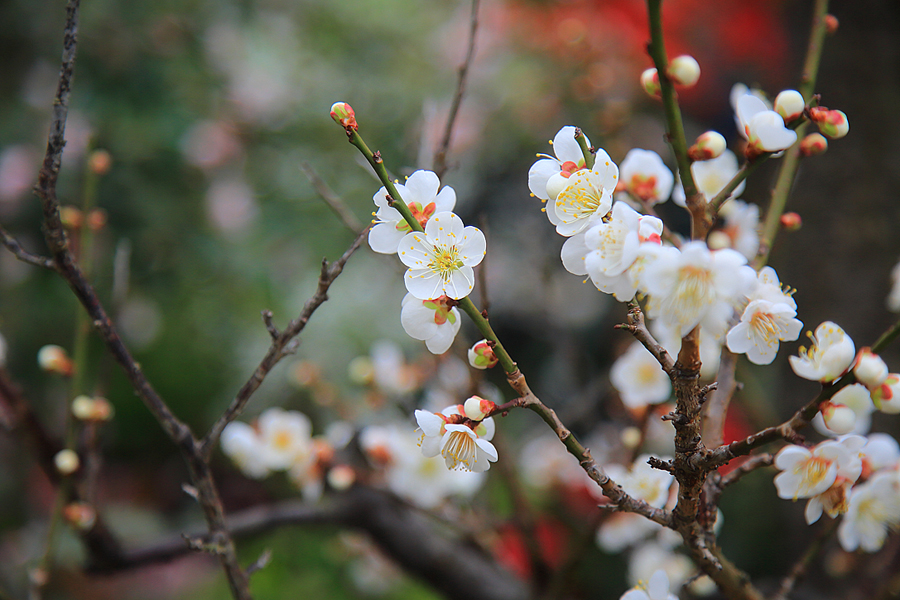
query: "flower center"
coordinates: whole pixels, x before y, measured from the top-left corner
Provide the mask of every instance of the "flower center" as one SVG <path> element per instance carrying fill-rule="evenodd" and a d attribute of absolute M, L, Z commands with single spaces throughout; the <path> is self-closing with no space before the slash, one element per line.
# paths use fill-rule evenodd
<path fill-rule="evenodd" d="M 459 253 L 457 247 L 453 245 L 445 247 L 434 245 L 431 261 L 427 265 L 429 269 L 438 274 L 445 283 L 449 281 L 452 274 L 463 266 L 463 262 L 459 258 Z"/>
<path fill-rule="evenodd" d="M 686 303 L 690 302 L 701 304 L 707 304 L 711 302 L 712 291 L 710 283 L 711 274 L 708 269 L 691 265 L 687 265 L 679 269 L 679 282 L 675 294 L 676 298 L 681 302 Z"/>
<path fill-rule="evenodd" d="M 286 431 L 279 431 L 274 437 L 273 444 L 277 449 L 281 450 L 285 450 L 289 448 L 291 443 L 291 435 Z"/>
<path fill-rule="evenodd" d="M 768 313 L 758 311 L 752 316 L 750 325 L 758 336 L 766 339 L 770 339 L 776 337 L 779 329 L 772 315 Z"/>
<path fill-rule="evenodd" d="M 562 191 L 557 198 L 557 206 L 576 220 L 584 218 L 594 214 L 601 205 L 603 198 L 603 188 L 598 188 L 585 177 L 579 176 L 576 180 Z"/>
<path fill-rule="evenodd" d="M 647 201 L 657 196 L 656 189 L 657 180 L 656 176 L 644 176 L 636 174 L 632 176 L 629 189 L 632 194 L 643 201 Z"/>
<path fill-rule="evenodd" d="M 412 202 L 407 205 L 412 215 L 423 229 L 429 219 L 434 213 L 436 209 L 436 204 L 432 202 L 423 207 L 420 202 Z M 410 225 L 402 218 L 395 227 L 398 231 L 407 232 L 411 231 Z"/>
<path fill-rule="evenodd" d="M 435 311 L 434 318 L 435 324 L 440 325 L 444 324 L 449 320 L 451 324 L 455 324 L 456 320 L 456 316 L 451 312 L 452 306 L 448 297 L 443 295 L 438 298 L 429 300 L 424 300 L 423 305 L 428 308 Z"/>
<path fill-rule="evenodd" d="M 814 487 L 820 483 L 826 476 L 831 465 L 831 461 L 821 457 L 812 457 L 807 461 L 806 468 L 806 479 L 810 488 Z"/>
<path fill-rule="evenodd" d="M 452 458 L 454 466 L 458 463 L 463 465 L 470 470 L 475 456 L 476 446 L 474 438 L 463 431 L 452 431 L 442 451 L 442 456 L 446 459 L 448 456 Z"/>

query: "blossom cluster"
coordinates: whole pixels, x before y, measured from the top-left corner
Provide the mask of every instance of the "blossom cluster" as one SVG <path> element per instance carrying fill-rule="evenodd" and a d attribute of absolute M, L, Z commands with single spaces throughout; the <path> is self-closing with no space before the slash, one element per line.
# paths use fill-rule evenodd
<path fill-rule="evenodd" d="M 449 406 L 439 413 L 434 413 L 424 410 L 415 410 L 415 417 L 419 426 L 419 444 L 425 457 L 431 457 L 439 455 L 443 458 L 448 469 L 459 469 L 477 472 L 483 472 L 490 468 L 490 463 L 499 459 L 496 449 L 490 442 L 495 432 L 494 418 L 487 416 L 495 406 L 493 402 L 473 395 L 462 405 Z"/>

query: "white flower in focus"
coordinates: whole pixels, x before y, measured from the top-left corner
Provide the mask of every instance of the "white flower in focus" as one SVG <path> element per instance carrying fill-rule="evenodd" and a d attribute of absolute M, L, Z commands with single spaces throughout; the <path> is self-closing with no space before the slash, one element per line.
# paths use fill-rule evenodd
<path fill-rule="evenodd" d="M 528 183 L 530 191 L 537 197 L 543 200 L 551 200 L 556 198 L 548 194 L 547 183 L 552 176 L 562 174 L 567 177 L 585 167 L 584 155 L 578 143 L 575 139 L 575 126 L 565 126 L 558 131 L 552 143 L 556 157 L 545 155 L 538 155 L 541 159 L 534 163 L 528 172 Z M 585 135 L 586 144 L 590 147 L 590 143 Z"/>
<path fill-rule="evenodd" d="M 795 318 L 797 311 L 785 304 L 774 304 L 766 300 L 755 300 L 750 302 L 743 312 L 739 323 L 729 331 L 726 337 L 727 345 L 730 351 L 737 354 L 746 354 L 748 359 L 755 364 L 770 364 L 776 356 L 781 341 L 793 341 L 798 339 L 803 323 Z"/>
<path fill-rule="evenodd" d="M 869 347 L 865 347 L 860 350 L 853 367 L 854 373 L 858 381 L 870 389 L 874 389 L 880 386 L 887 378 L 889 371 L 887 366 L 883 359 L 878 355 L 872 352 Z"/>
<path fill-rule="evenodd" d="M 465 422 L 465 417 L 459 414 L 457 407 L 452 406 L 437 414 L 422 410 L 415 410 L 415 416 L 421 430 L 420 443 L 423 454 L 428 457 L 439 454 L 444 458 L 447 469 L 462 469 L 480 473 L 490 468 L 490 462 L 495 462 L 498 458 L 496 450 L 490 442 L 496 428 L 492 417 L 477 422 Z"/>
<path fill-rule="evenodd" d="M 730 248 L 711 252 L 703 241 L 693 241 L 685 244 L 680 249 L 668 247 L 657 247 L 647 244 L 641 250 L 648 249 L 639 283 L 645 286 L 645 290 L 651 297 L 648 307 L 648 316 L 659 319 L 678 332 L 679 337 L 683 337 L 699 324 L 721 328 L 722 304 L 734 304 L 756 284 L 756 272 L 746 265 L 746 258 Z M 703 322 L 713 318 L 715 322 Z"/>
<path fill-rule="evenodd" d="M 843 549 L 849 553 L 859 549 L 871 553 L 879 550 L 883 545 L 889 529 L 900 526 L 900 478 L 896 469 L 877 473 L 865 482 L 853 487 L 850 493 L 847 511 L 838 527 L 838 539 Z"/>
<path fill-rule="evenodd" d="M 597 151 L 594 169 L 584 169 L 566 177 L 557 174 L 551 178 L 547 186 L 548 193 L 552 195 L 551 203 L 547 207 L 547 215 L 559 234 L 568 237 L 584 231 L 589 225 L 605 216 L 612 208 L 612 195 L 616 187 L 618 178 L 618 169 L 603 149 Z"/>
<path fill-rule="evenodd" d="M 401 241 L 398 253 L 400 259 L 408 268 L 405 277 L 406 289 L 414 296 L 422 300 L 437 298 L 444 295 L 457 300 L 467 296 L 474 287 L 474 267 L 481 262 L 485 254 L 486 241 L 482 232 L 474 226 L 465 226 L 460 218 L 451 212 L 442 212 L 434 215 L 425 226 L 425 233 L 413 232 L 406 235 Z"/>
<path fill-rule="evenodd" d="M 674 476 L 666 471 L 653 468 L 647 462 L 650 457 L 647 453 L 637 457 L 630 470 L 618 464 L 610 464 L 604 467 L 607 475 L 623 488 L 625 492 L 634 497 L 645 501 L 653 507 L 660 508 L 666 505 L 669 497 L 669 490 L 674 480 Z M 598 486 L 594 486 L 593 493 L 602 497 L 602 492 Z M 670 459 L 667 457 L 660 457 L 664 461 Z"/>
<path fill-rule="evenodd" d="M 615 361 L 610 370 L 610 382 L 619 393 L 623 403 L 630 409 L 636 409 L 663 402 L 669 398 L 672 391 L 670 379 L 661 368 L 659 363 L 642 344 L 634 342 L 629 347 L 627 351 Z"/>
<path fill-rule="evenodd" d="M 758 205 L 735 199 L 724 202 L 718 214 L 724 218 L 724 227 L 719 231 L 725 234 L 729 242 L 728 246 L 739 252 L 749 260 L 755 259 L 759 248 L 759 209 Z"/>
<path fill-rule="evenodd" d="M 402 301 L 401 318 L 401 324 L 408 335 L 414 339 L 425 341 L 427 349 L 434 354 L 442 354 L 450 348 L 461 325 L 460 315 L 457 309 L 451 305 L 446 295 L 433 299 L 421 300 L 408 293 Z"/>
<path fill-rule="evenodd" d="M 832 437 L 849 433 L 864 435 L 868 432 L 871 425 L 871 414 L 875 408 L 870 392 L 863 384 L 851 384 L 836 392 L 829 402 L 822 404 L 820 412 L 813 418 L 813 425 L 818 432 L 824 435 Z M 829 404 L 842 409 L 844 415 L 824 415 L 821 413 L 829 411 Z M 834 419 L 839 425 L 835 428 L 830 419 Z"/>
<path fill-rule="evenodd" d="M 423 228 L 432 215 L 442 212 L 452 211 L 456 202 L 456 194 L 452 187 L 446 186 L 439 191 L 440 183 L 438 176 L 430 171 L 418 170 L 408 177 L 405 184 L 395 184 L 398 193 Z M 378 208 L 375 225 L 369 230 L 368 241 L 373 251 L 386 254 L 396 254 L 400 242 L 405 235 L 411 232 L 411 228 L 398 210 L 390 206 L 387 199 L 388 193 L 384 186 L 372 197 Z"/>
<path fill-rule="evenodd" d="M 750 94 L 746 94 L 737 100 L 736 112 L 739 123 L 738 131 L 749 141 L 746 151 L 748 157 L 755 156 L 764 152 L 776 152 L 786 149 L 795 143 L 797 139 L 796 132 L 786 127 L 784 119 L 758 98 Z"/>
<path fill-rule="evenodd" d="M 257 424 L 263 457 L 266 466 L 272 470 L 286 470 L 297 464 L 306 464 L 313 455 L 314 451 L 311 435 L 312 426 L 308 417 L 302 413 L 295 411 L 286 411 L 278 407 L 268 409 L 260 415 Z"/>
<path fill-rule="evenodd" d="M 220 437 L 223 453 L 231 459 L 246 476 L 256 479 L 261 479 L 269 475 L 270 470 L 265 461 L 265 456 L 262 449 L 262 443 L 254 429 L 248 424 L 234 420 L 224 428 Z"/>
<path fill-rule="evenodd" d="M 808 350 L 801 346 L 798 356 L 789 356 L 789 361 L 794 372 L 800 377 L 814 381 L 829 382 L 842 375 L 850 366 L 855 356 L 855 346 L 852 340 L 839 326 L 827 320 L 818 326 L 814 334 L 809 334 L 812 344 Z"/>
<path fill-rule="evenodd" d="M 561 256 L 564 267 L 570 272 L 577 275 L 589 275 L 595 286 L 602 292 L 613 294 L 618 301 L 625 302 L 632 299 L 638 286 L 631 269 L 639 259 L 639 247 L 646 242 L 659 244 L 663 225 L 657 217 L 642 216 L 624 202 L 616 202 L 613 206 L 610 221 L 599 221 L 585 232 L 570 237 L 563 246 Z"/>
<path fill-rule="evenodd" d="M 789 123 L 801 116 L 805 108 L 805 101 L 800 93 L 796 90 L 784 90 L 777 95 L 774 102 L 773 110 L 782 117 L 785 123 Z"/>
<path fill-rule="evenodd" d="M 661 569 L 655 572 L 646 585 L 639 585 L 628 591 L 620 597 L 620 600 L 677 600 L 677 596 L 669 593 L 669 580 L 665 571 Z"/>
<path fill-rule="evenodd" d="M 750 296 L 750 301 L 759 299 L 766 300 L 774 304 L 785 304 L 796 310 L 797 306 L 795 301 L 792 296 L 793 291 L 784 287 L 781 283 L 775 270 L 769 266 L 765 266 L 758 272 L 757 279 L 758 283 Z"/>
<path fill-rule="evenodd" d="M 737 157 L 732 151 L 725 149 L 723 153 L 715 159 L 691 163 L 691 173 L 698 191 L 709 201 L 717 195 L 733 178 L 737 173 L 739 169 Z M 672 198 L 676 205 L 686 207 L 686 200 L 684 190 L 680 180 L 673 190 Z M 745 188 L 745 181 L 742 181 L 735 189 L 728 198 L 738 197 Z"/>
<path fill-rule="evenodd" d="M 674 176 L 669 168 L 663 162 L 660 156 L 654 151 L 634 148 L 628 152 L 619 167 L 620 173 L 619 189 L 622 189 L 641 201 L 653 204 L 664 202 L 668 199 L 672 191 L 674 183 Z"/>
<path fill-rule="evenodd" d="M 802 446 L 788 445 L 781 449 L 775 457 L 775 467 L 782 471 L 773 480 L 780 498 L 789 499 L 810 498 L 823 493 L 833 485 L 839 476 L 855 481 L 861 471 L 861 460 L 858 452 L 865 440 L 857 436 L 848 436 L 841 441 L 829 440 L 808 449 Z"/>

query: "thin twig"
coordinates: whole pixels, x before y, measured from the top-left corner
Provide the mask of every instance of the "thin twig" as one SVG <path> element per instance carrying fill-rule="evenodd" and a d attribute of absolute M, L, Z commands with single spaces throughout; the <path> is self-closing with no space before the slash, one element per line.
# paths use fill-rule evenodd
<path fill-rule="evenodd" d="M 335 193 L 317 173 L 311 165 L 304 161 L 300 161 L 299 166 L 311 183 L 318 194 L 322 199 L 340 219 L 345 226 L 354 234 L 358 234 L 364 227 L 339 195 Z"/>
<path fill-rule="evenodd" d="M 479 0 L 472 0 L 469 34 L 466 56 L 458 71 L 458 77 L 456 91 L 452 102 L 441 142 L 435 154 L 433 162 L 435 172 L 441 180 L 447 169 L 447 155 L 451 141 L 453 131 L 464 94 L 468 73 L 474 57 L 476 36 L 478 25 L 478 18 Z"/>
<path fill-rule="evenodd" d="M 55 264 L 52 258 L 45 257 L 27 252 L 22 247 L 16 238 L 9 233 L 0 225 L 0 241 L 18 260 L 34 266 L 55 270 Z"/>
<path fill-rule="evenodd" d="M 646 326 L 642 309 L 636 300 L 632 299 L 628 304 L 627 323 L 617 325 L 613 328 L 627 330 L 656 358 L 664 372 L 671 378 L 674 376 L 675 362 L 664 347 L 656 341 Z"/>
<path fill-rule="evenodd" d="M 266 354 L 249 379 L 241 388 L 227 409 L 219 418 L 200 442 L 200 454 L 208 460 L 224 428 L 240 415 L 252 395 L 259 387 L 273 367 L 293 350 L 291 343 L 301 332 L 317 308 L 328 299 L 328 291 L 331 285 L 343 270 L 345 264 L 367 236 L 368 228 L 361 231 L 353 242 L 340 258 L 330 264 L 323 259 L 317 290 L 305 304 L 299 316 L 290 322 L 277 336 L 273 335 L 273 340 Z M 276 331 L 273 326 L 269 328 L 270 320 L 265 321 L 271 336 Z"/>

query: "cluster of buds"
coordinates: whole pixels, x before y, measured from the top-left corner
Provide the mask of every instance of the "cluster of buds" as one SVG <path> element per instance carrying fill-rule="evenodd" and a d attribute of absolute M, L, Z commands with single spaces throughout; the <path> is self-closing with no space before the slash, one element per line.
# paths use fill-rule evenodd
<path fill-rule="evenodd" d="M 94 209 L 88 212 L 86 216 L 81 209 L 68 205 L 60 206 L 60 219 L 62 223 L 67 229 L 74 230 L 78 230 L 85 226 L 92 231 L 96 232 L 104 227 L 107 222 L 107 213 L 102 209 Z"/>
<path fill-rule="evenodd" d="M 483 339 L 468 350 L 468 359 L 471 366 L 477 369 L 483 370 L 493 367 L 499 362 L 493 350 L 493 342 Z"/>
<path fill-rule="evenodd" d="M 71 412 L 77 419 L 87 422 L 100 422 L 109 421 L 113 415 L 113 408 L 107 399 L 100 397 L 91 397 L 84 395 L 78 395 L 72 402 Z"/>
<path fill-rule="evenodd" d="M 359 128 L 355 117 L 355 113 L 351 106 L 345 102 L 337 102 L 332 105 L 330 112 L 330 115 L 333 120 L 340 125 L 347 131 L 355 131 Z"/>
<path fill-rule="evenodd" d="M 802 156 L 812 156 L 824 153 L 828 147 L 828 142 L 826 137 L 819 133 L 814 132 L 805 136 L 800 145 L 800 151 Z"/>

